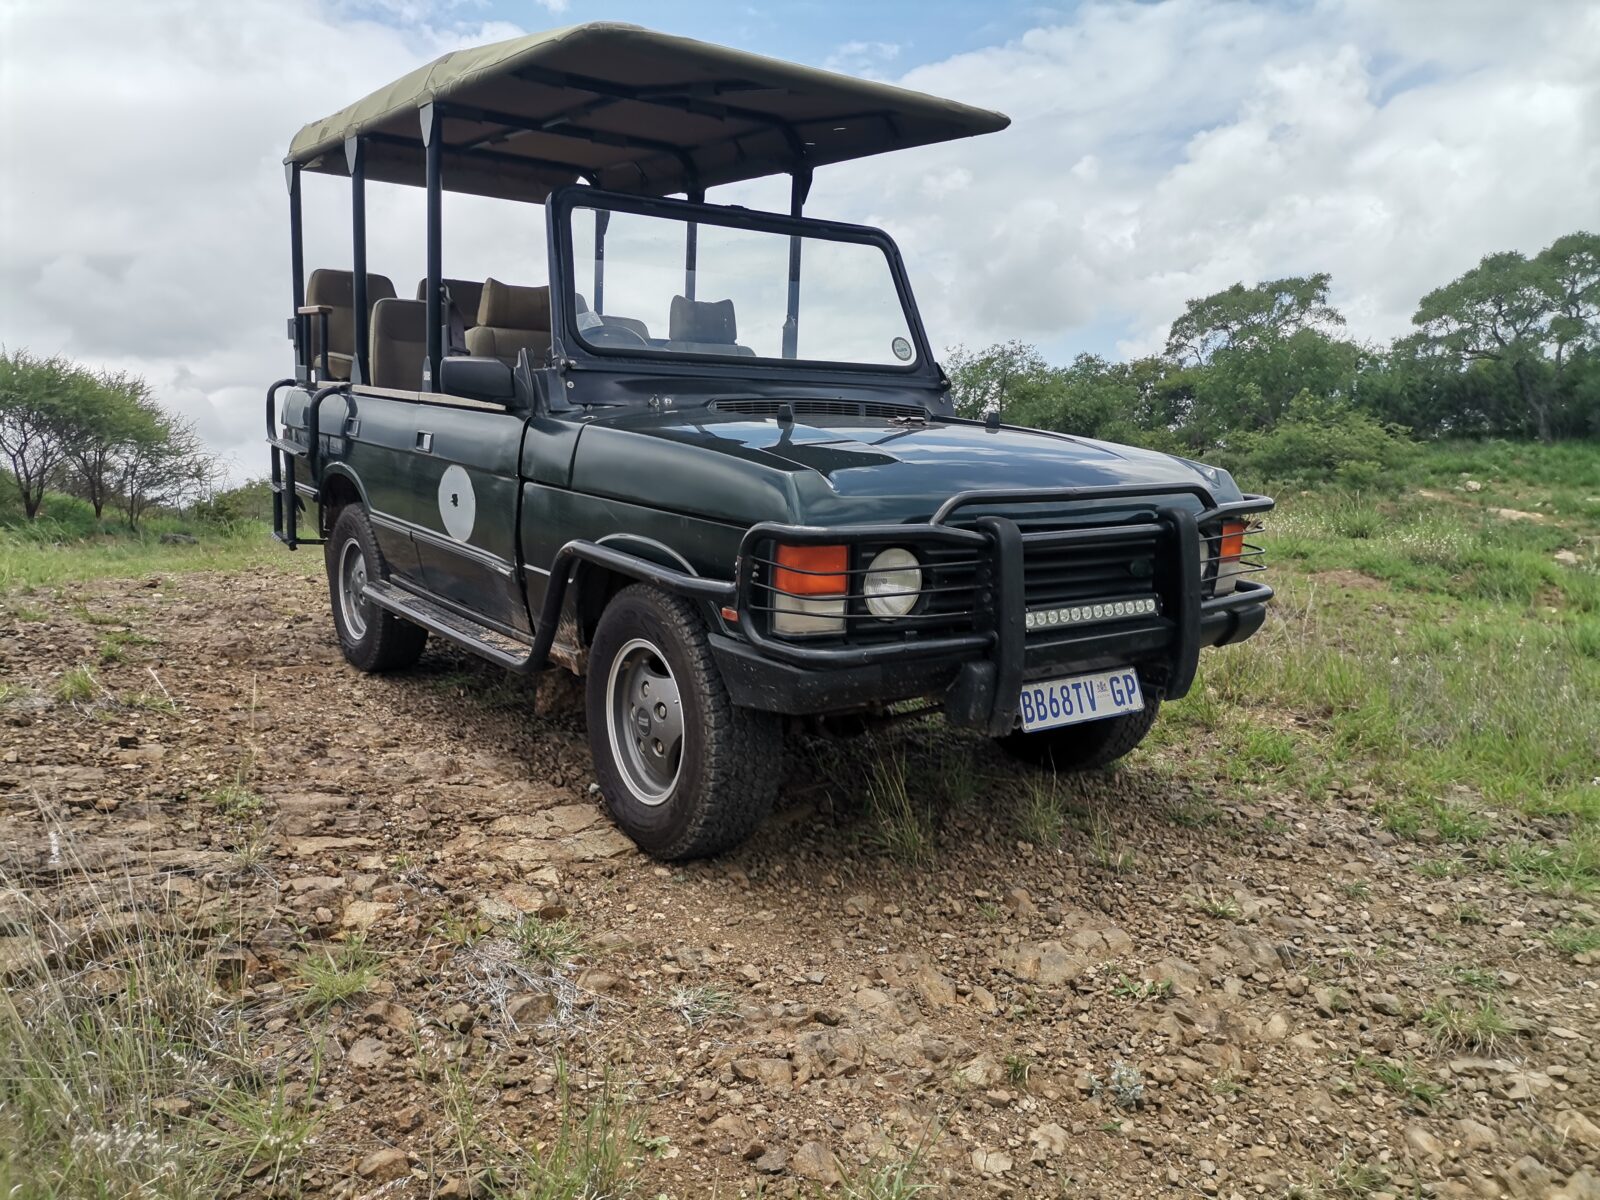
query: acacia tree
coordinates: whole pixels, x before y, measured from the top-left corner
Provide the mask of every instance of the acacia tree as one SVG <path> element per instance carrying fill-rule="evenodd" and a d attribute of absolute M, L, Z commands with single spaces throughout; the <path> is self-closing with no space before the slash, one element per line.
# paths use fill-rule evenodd
<path fill-rule="evenodd" d="M 61 356 L 40 359 L 24 350 L 0 351 L 0 452 L 9 463 L 28 521 L 37 519 L 47 485 L 52 481 L 65 458 L 74 423 L 73 418 L 91 383 L 85 372 Z"/>
<path fill-rule="evenodd" d="M 127 451 L 145 423 L 144 414 L 153 403 L 150 387 L 144 379 L 126 372 L 104 371 L 95 376 L 80 399 L 65 446 L 66 463 L 71 473 L 71 489 L 92 505 L 96 519 L 102 518 L 104 508 L 112 498 L 121 469 L 119 459 Z"/>
<path fill-rule="evenodd" d="M 1501 363 L 1509 370 L 1525 413 L 1530 417 L 1541 441 L 1553 441 L 1552 401 L 1577 349 L 1594 346 L 1600 338 L 1600 236 L 1579 231 L 1557 240 L 1531 260 L 1515 250 L 1488 255 L 1459 278 L 1423 297 L 1413 321 L 1426 341 L 1462 362 Z"/>
<path fill-rule="evenodd" d="M 1190 300 L 1170 328 L 1165 355 L 1179 366 L 1202 367 L 1210 365 L 1217 354 L 1226 351 L 1265 351 L 1302 331 L 1314 331 L 1330 337 L 1345 325 L 1345 318 L 1327 302 L 1331 277 L 1327 272 L 1307 276 L 1265 281 L 1247 288 L 1242 282 L 1201 299 Z"/>
<path fill-rule="evenodd" d="M 217 479 L 217 466 L 190 422 L 164 410 L 147 394 L 140 399 L 129 437 L 118 451 L 115 460 L 115 488 L 130 528 L 137 528 L 141 519 L 151 507 L 178 507 L 207 495 Z"/>

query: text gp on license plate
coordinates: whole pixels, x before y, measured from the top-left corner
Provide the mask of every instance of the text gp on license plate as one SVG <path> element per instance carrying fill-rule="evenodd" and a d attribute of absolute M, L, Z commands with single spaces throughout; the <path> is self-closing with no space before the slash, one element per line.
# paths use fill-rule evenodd
<path fill-rule="evenodd" d="M 1021 692 L 1019 708 L 1023 732 L 1031 732 L 1106 718 L 1142 710 L 1144 703 L 1137 675 L 1131 668 L 1108 671 L 1025 684 Z"/>

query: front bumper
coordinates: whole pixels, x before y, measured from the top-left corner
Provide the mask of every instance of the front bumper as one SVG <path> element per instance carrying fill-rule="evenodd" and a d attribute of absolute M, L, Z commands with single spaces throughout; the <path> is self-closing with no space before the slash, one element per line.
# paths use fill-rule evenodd
<path fill-rule="evenodd" d="M 927 524 L 828 528 L 765 523 L 750 529 L 741 547 L 733 597 L 737 631 L 712 635 L 712 650 L 735 704 L 794 715 L 834 712 L 925 696 L 939 696 L 951 722 L 1001 735 L 1015 727 L 1022 684 L 1028 680 L 1134 664 L 1149 687 L 1168 699 L 1182 697 L 1194 680 L 1200 648 L 1245 640 L 1261 627 L 1272 588 L 1255 580 L 1239 579 L 1230 594 L 1206 596 L 1200 529 L 1228 517 L 1267 511 L 1273 502 L 1259 495 L 1217 505 L 1201 487 L 1177 488 L 1200 499 L 1200 511 L 1149 495 L 1149 488 L 1114 487 L 1002 493 L 982 492 L 954 496 Z M 979 565 L 971 631 L 859 643 L 814 644 L 764 633 L 769 606 L 761 604 L 763 548 L 777 542 L 814 545 L 840 543 L 956 546 L 973 552 Z M 1161 549 L 1153 589 L 1160 601 L 1159 617 L 1072 628 L 1029 629 L 1025 557 L 1029 553 L 1105 543 L 1132 533 L 1148 535 Z M 967 507 L 1021 506 L 1074 501 L 1124 500 L 1140 519 L 1104 525 L 1079 524 L 1053 530 L 1026 531 L 1011 516 L 981 515 L 962 525 L 949 519 Z"/>

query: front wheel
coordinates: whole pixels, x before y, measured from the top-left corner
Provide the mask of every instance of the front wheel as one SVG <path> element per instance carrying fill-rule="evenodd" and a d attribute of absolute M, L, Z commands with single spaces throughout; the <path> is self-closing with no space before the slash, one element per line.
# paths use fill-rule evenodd
<path fill-rule="evenodd" d="M 602 614 L 590 651 L 586 689 L 586 711 L 590 744 L 601 795 L 613 819 L 648 855 L 670 861 L 715 855 L 744 841 L 765 819 L 776 798 L 782 733 L 777 717 L 733 705 L 715 666 L 703 622 L 689 602 L 640 583 L 617 593 Z"/>
<path fill-rule="evenodd" d="M 1160 705 L 1160 699 L 1147 691 L 1142 711 L 1090 722 L 1030 733 L 1018 731 L 996 738 L 996 744 L 1010 756 L 1054 771 L 1078 771 L 1104 766 L 1128 754 L 1142 741 L 1154 724 Z"/>

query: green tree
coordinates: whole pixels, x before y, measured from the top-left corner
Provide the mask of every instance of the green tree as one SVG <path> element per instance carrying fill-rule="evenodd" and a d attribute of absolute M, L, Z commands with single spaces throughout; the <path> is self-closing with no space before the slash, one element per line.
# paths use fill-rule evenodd
<path fill-rule="evenodd" d="M 1552 441 L 1556 431 L 1554 406 L 1574 357 L 1593 348 L 1600 339 L 1600 236 L 1579 231 L 1559 239 L 1531 260 L 1515 250 L 1491 254 L 1454 281 L 1423 296 L 1413 320 L 1426 341 L 1464 365 L 1479 362 L 1501 363 L 1509 372 L 1523 411 L 1541 441 Z"/>
<path fill-rule="evenodd" d="M 1050 386 L 1053 370 L 1044 360 L 1035 347 L 1015 339 L 972 352 L 962 347 L 955 348 L 945 365 L 956 410 L 959 415 L 975 419 L 983 416 L 991 409 L 1006 411 L 1019 396 L 1035 398 Z"/>
<path fill-rule="evenodd" d="M 1331 275 L 1322 273 L 1267 281 L 1247 287 L 1242 283 L 1186 304 L 1184 313 L 1171 324 L 1165 355 L 1179 366 L 1203 367 L 1209 365 L 1218 353 L 1229 351 L 1260 351 L 1283 343 L 1297 333 L 1313 331 L 1330 337 L 1346 323 L 1342 315 L 1327 302 Z"/>
<path fill-rule="evenodd" d="M 218 475 L 217 462 L 206 450 L 191 422 L 163 410 L 148 394 L 138 401 L 138 416 L 124 445 L 119 449 L 116 460 L 116 486 L 121 508 L 130 527 L 136 529 L 143 516 L 153 507 L 177 508 L 210 495 Z"/>
<path fill-rule="evenodd" d="M 90 503 L 98 520 L 112 497 L 120 470 L 119 457 L 128 450 L 146 423 L 144 414 L 153 402 L 149 386 L 143 378 L 128 373 L 104 371 L 94 377 L 91 386 L 83 388 L 65 446 L 71 489 Z"/>
<path fill-rule="evenodd" d="M 7 352 L 0 349 L 0 453 L 8 460 L 27 520 L 36 520 L 47 488 L 64 462 L 75 425 L 74 417 L 93 382 L 86 372 L 59 355 L 42 359 L 23 349 Z"/>

